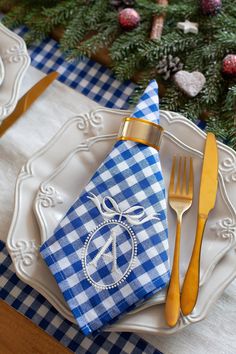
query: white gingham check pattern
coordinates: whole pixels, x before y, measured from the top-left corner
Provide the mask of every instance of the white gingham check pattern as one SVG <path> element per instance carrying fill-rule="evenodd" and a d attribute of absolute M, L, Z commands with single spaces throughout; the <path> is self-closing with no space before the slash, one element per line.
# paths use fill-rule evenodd
<path fill-rule="evenodd" d="M 46 332 L 74 353 L 81 354 L 103 354 L 107 353 L 118 354 L 163 354 L 138 336 L 132 333 L 108 333 L 104 332 L 94 336 L 85 337 L 79 330 L 77 326 L 69 321 L 64 319 L 46 299 L 34 289 L 24 283 L 16 276 L 13 264 L 5 246 L 0 240 L 0 298 L 27 317 Z M 0 345 L 0 353 L 3 354 L 1 350 L 1 342 Z"/>
<path fill-rule="evenodd" d="M 87 335 L 92 332 L 115 320 L 122 314 L 126 313 L 146 299 L 165 287 L 169 279 L 168 240 L 165 191 L 158 152 L 153 148 L 128 141 L 119 141 L 98 169 L 78 199 L 71 207 L 53 235 L 41 247 L 41 254 L 51 270 L 83 333 Z M 138 118 L 143 118 L 159 124 L 159 104 L 157 83 L 153 80 L 146 89 L 132 116 Z M 94 266 L 93 261 L 108 240 L 111 232 L 116 233 L 115 245 L 108 244 L 108 253 L 116 249 L 115 255 L 119 272 L 127 272 L 125 279 L 118 278 L 117 273 L 113 271 L 114 261 L 114 253 L 108 262 L 101 258 Z M 127 216 L 135 206 L 143 209 L 145 216 L 158 215 L 158 219 L 151 219 L 138 224 L 131 224 L 131 230 L 135 235 L 133 242 L 137 247 L 136 251 L 132 243 L 132 239 L 125 225 L 130 224 Z M 115 201 L 122 212 L 119 219 L 115 217 L 107 225 L 106 220 L 106 212 L 102 213 L 98 206 L 91 199 L 95 198 L 98 202 L 107 197 L 105 208 L 110 212 L 115 205 L 111 205 L 111 200 Z M 98 231 L 93 231 L 98 225 L 103 225 Z M 136 258 L 132 252 L 138 253 Z"/>

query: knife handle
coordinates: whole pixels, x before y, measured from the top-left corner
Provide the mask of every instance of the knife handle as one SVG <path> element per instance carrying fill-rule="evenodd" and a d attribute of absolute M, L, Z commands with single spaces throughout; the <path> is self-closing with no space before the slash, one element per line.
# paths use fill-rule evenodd
<path fill-rule="evenodd" d="M 59 74 L 56 72 L 52 72 L 50 73 L 45 76 L 30 89 L 21 98 L 18 102 L 13 112 L 7 117 L 3 120 L 2 124 L 0 124 L 0 138 L 17 120 L 34 102 L 47 88 L 58 76 Z"/>
<path fill-rule="evenodd" d="M 194 246 L 193 249 L 192 254 L 188 268 L 187 272 L 186 272 L 181 294 L 181 308 L 183 315 L 187 315 L 191 313 L 196 303 L 198 294 L 199 286 L 200 264 L 200 259 L 202 239 L 206 222 L 207 217 L 199 215 L 198 220 Z"/>

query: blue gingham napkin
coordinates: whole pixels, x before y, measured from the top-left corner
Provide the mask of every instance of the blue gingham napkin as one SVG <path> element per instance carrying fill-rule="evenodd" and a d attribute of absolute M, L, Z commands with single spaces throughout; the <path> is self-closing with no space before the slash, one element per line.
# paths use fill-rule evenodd
<path fill-rule="evenodd" d="M 86 335 L 104 326 L 113 322 L 121 315 L 129 311 L 166 286 L 169 280 L 168 240 L 165 191 L 158 152 L 154 148 L 144 145 L 129 141 L 118 141 L 93 176 L 76 201 L 71 207 L 53 234 L 41 247 L 40 251 L 56 280 L 82 331 Z M 146 119 L 159 124 L 159 109 L 158 88 L 155 80 L 149 84 L 131 117 Z"/>

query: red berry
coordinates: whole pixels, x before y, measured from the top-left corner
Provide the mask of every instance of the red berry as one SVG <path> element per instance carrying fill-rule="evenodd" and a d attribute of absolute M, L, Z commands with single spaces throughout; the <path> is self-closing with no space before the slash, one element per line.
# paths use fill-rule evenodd
<path fill-rule="evenodd" d="M 222 4 L 221 0 L 201 0 L 201 8 L 204 15 L 215 15 L 221 10 Z"/>
<path fill-rule="evenodd" d="M 119 12 L 119 22 L 122 28 L 129 30 L 136 28 L 139 24 L 140 20 L 140 16 L 137 11 L 132 8 L 125 8 Z"/>
<path fill-rule="evenodd" d="M 232 54 L 228 54 L 223 60 L 222 66 L 222 70 L 223 74 L 227 76 L 232 78 L 236 77 L 236 55 Z"/>

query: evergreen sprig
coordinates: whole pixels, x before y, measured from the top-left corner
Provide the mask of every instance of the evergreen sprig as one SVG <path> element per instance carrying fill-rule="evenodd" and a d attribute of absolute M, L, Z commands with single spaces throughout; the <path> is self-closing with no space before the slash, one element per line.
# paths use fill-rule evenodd
<path fill-rule="evenodd" d="M 75 59 L 84 56 L 90 57 L 100 49 L 104 47 L 108 48 L 112 63 L 112 68 L 119 79 L 130 79 L 139 72 L 138 85 L 132 97 L 132 102 L 136 101 L 150 79 L 156 78 L 164 89 L 160 108 L 180 112 L 193 121 L 202 117 L 206 117 L 207 130 L 213 131 L 217 137 L 236 149 L 236 135 L 235 131 L 236 111 L 236 81 L 222 76 L 222 61 L 228 53 L 236 54 L 236 9 L 235 2 L 231 0 L 223 0 L 222 11 L 215 16 L 205 16 L 200 9 L 199 2 L 194 0 L 170 0 L 167 7 L 158 5 L 155 0 L 136 0 L 134 7 L 140 14 L 141 20 L 140 26 L 131 31 L 125 31 L 119 26 L 117 10 L 112 6 L 110 0 L 34 0 L 0 0 L 0 8 L 8 12 L 2 20 L 7 26 L 13 28 L 23 24 L 27 26 L 29 30 L 25 36 L 28 43 L 39 41 L 49 35 L 57 26 L 64 27 L 64 33 L 60 41 L 62 51 L 66 54 L 68 59 Z M 157 72 L 156 68 L 160 60 L 168 54 L 179 57 L 184 66 L 185 70 L 202 72 L 206 78 L 206 83 L 202 91 L 194 98 L 187 97 L 176 87 L 171 77 L 166 83 Z M 165 15 L 165 23 L 161 39 L 155 40 L 149 39 L 153 15 Z M 177 28 L 177 23 L 186 19 L 199 24 L 199 34 L 185 34 Z"/>

